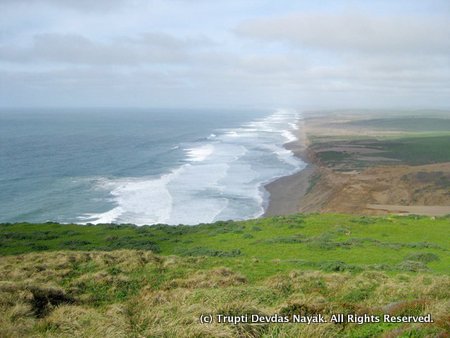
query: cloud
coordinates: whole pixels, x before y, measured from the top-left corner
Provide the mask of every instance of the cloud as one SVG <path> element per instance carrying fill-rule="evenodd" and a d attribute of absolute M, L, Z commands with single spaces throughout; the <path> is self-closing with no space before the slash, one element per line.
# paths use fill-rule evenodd
<path fill-rule="evenodd" d="M 300 103 L 306 96 L 318 102 L 346 102 L 351 103 L 364 101 L 373 106 L 374 101 L 381 100 L 385 104 L 423 104 L 428 100 L 428 104 L 449 105 L 445 95 L 450 89 L 450 21 L 443 13 L 419 15 L 368 14 L 351 12 L 333 13 L 323 11 L 315 13 L 292 13 L 288 15 L 249 19 L 236 26 L 235 33 L 238 37 L 246 39 L 261 52 L 252 65 L 264 64 L 265 54 L 270 54 L 276 51 L 284 51 L 284 59 L 279 60 L 279 65 L 286 65 L 286 69 L 280 66 L 278 74 L 267 74 L 273 83 L 282 84 L 287 91 L 296 89 Z M 264 66 L 257 70 L 260 75 L 263 71 Z M 246 64 L 245 69 L 253 68 Z"/>
<path fill-rule="evenodd" d="M 216 2 L 187 0 L 101 0 L 97 1 L 29 0 L 0 0 L 0 106 L 41 105 L 181 106 L 307 106 L 326 106 L 330 108 L 360 105 L 449 105 L 450 75 L 450 36 L 448 6 L 445 1 L 430 0 L 430 7 L 419 0 L 392 2 L 385 0 L 370 2 L 328 0 L 324 2 L 303 1 L 286 3 L 261 0 Z"/>
<path fill-rule="evenodd" d="M 128 1 L 124 0 L 94 0 L 96 1 L 88 0 L 0 0 L 0 5 L 13 6 L 31 6 L 52 6 L 62 8 L 67 8 L 79 11 L 86 12 L 98 12 L 107 11 L 119 8 L 127 3 L 129 4 L 134 2 L 132 0 Z"/>
<path fill-rule="evenodd" d="M 450 54 L 450 21 L 448 16 L 434 15 L 425 17 L 401 15 L 393 16 L 381 16 L 358 13 L 337 14 L 323 13 L 297 13 L 279 17 L 260 18 L 244 22 L 237 27 L 236 33 L 241 36 L 268 42 L 286 42 L 296 47 L 338 51 L 353 51 L 365 53 L 420 53 L 424 54 L 435 53 Z"/>
<path fill-rule="evenodd" d="M 86 65 L 135 65 L 153 63 L 167 64 L 185 62 L 189 59 L 190 49 L 199 48 L 211 45 L 213 43 L 205 37 L 198 37 L 178 38 L 165 33 L 153 32 L 147 32 L 135 37 L 118 37 L 110 41 L 104 42 L 96 41 L 80 35 L 72 34 L 41 34 L 34 36 L 31 46 L 23 47 L 12 45 L 0 45 L 0 60 L 16 63 L 29 62 L 64 63 Z"/>

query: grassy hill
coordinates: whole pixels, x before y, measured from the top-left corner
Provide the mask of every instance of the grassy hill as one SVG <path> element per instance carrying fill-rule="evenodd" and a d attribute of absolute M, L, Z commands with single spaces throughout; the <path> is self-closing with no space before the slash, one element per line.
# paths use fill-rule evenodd
<path fill-rule="evenodd" d="M 219 222 L 194 226 L 156 226 L 110 225 L 8 224 L 0 225 L 0 336 L 44 336 L 173 337 L 178 336 L 201 337 L 303 337 L 334 336 L 344 337 L 399 336 L 411 337 L 442 336 L 449 331 L 450 259 L 449 253 L 450 217 L 362 217 L 351 215 L 316 214 L 287 216 L 236 222 Z M 201 324 L 199 318 L 202 314 L 323 315 L 327 318 L 336 313 L 381 315 L 387 313 L 398 316 L 431 313 L 434 322 L 428 324 L 383 322 L 363 325 L 352 322 L 316 324 Z"/>

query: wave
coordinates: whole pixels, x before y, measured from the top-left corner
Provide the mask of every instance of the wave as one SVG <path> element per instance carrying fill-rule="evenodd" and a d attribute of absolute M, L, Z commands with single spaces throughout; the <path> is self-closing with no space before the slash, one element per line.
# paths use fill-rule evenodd
<path fill-rule="evenodd" d="M 172 224 L 196 224 L 231 219 L 246 219 L 261 216 L 268 198 L 264 185 L 277 178 L 291 174 L 304 168 L 305 164 L 282 145 L 297 139 L 292 132 L 299 116 L 295 112 L 279 110 L 267 117 L 247 123 L 238 128 L 216 130 L 207 138 L 182 145 L 185 153 L 184 163 L 164 175 L 152 177 L 97 180 L 96 187 L 108 191 L 115 207 L 105 213 L 84 214 L 80 221 L 94 223 L 132 223 L 140 225 L 161 223 Z"/>
<path fill-rule="evenodd" d="M 284 143 L 290 143 L 295 141 L 299 139 L 291 132 L 287 130 L 285 130 L 281 133 L 284 138 L 285 136 L 286 142 Z"/>
<path fill-rule="evenodd" d="M 186 153 L 187 153 L 188 161 L 199 162 L 203 161 L 214 152 L 214 146 L 210 144 L 205 145 L 194 148 L 191 148 L 185 149 Z"/>

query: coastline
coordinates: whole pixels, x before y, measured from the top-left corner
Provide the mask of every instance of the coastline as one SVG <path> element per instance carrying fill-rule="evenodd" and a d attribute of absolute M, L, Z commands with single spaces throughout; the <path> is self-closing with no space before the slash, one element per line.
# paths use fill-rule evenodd
<path fill-rule="evenodd" d="M 311 180 L 317 171 L 317 167 L 308 159 L 307 150 L 309 142 L 306 136 L 304 119 L 297 122 L 298 130 L 296 134 L 297 140 L 284 145 L 285 148 L 292 151 L 294 155 L 307 164 L 305 168 L 291 175 L 281 177 L 272 182 L 268 183 L 264 187 L 269 194 L 269 198 L 267 206 L 264 212 L 260 217 L 294 214 L 300 212 L 302 198 L 307 194 L 311 184 Z"/>
<path fill-rule="evenodd" d="M 439 134 L 423 137 L 415 128 L 411 129 L 406 122 L 407 116 L 398 116 L 399 124 L 377 113 L 357 116 L 351 112 L 336 112 L 325 117 L 319 114 L 311 115 L 305 120 L 298 121 L 297 141 L 283 145 L 308 165 L 304 169 L 292 175 L 282 177 L 266 185 L 269 196 L 265 211 L 261 217 L 315 212 L 324 213 L 339 213 L 369 215 L 384 215 L 388 214 L 438 216 L 450 214 L 450 196 L 447 191 L 450 186 L 450 159 L 445 152 L 428 153 L 430 139 L 437 149 L 448 148 L 449 139 Z M 392 144 L 392 139 L 403 147 L 402 152 L 395 153 Z M 392 128 L 376 128 L 372 123 L 380 121 Z"/>

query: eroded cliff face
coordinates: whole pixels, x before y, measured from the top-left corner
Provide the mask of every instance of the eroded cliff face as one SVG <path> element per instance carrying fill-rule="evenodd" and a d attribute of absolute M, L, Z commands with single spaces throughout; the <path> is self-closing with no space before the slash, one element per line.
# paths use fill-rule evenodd
<path fill-rule="evenodd" d="M 436 136 L 436 148 L 428 147 L 436 153 L 428 156 L 426 147 L 432 138 L 413 138 L 414 134 L 400 131 L 386 131 L 374 130 L 369 127 L 365 128 L 360 125 L 356 128 L 347 123 L 354 117 L 316 118 L 307 119 L 304 127 L 308 140 L 308 148 L 300 154 L 308 162 L 314 167 L 314 171 L 309 173 L 309 186 L 299 199 L 298 212 L 327 212 L 369 214 L 383 214 L 390 213 L 430 215 L 434 216 L 450 214 L 450 163 L 444 146 L 450 137 Z M 416 142 L 418 148 L 423 146 L 425 150 L 421 152 L 407 145 L 410 139 Z M 399 152 L 399 145 L 404 148 L 406 152 Z M 408 141 L 402 144 L 402 139 Z"/>
<path fill-rule="evenodd" d="M 310 191 L 299 201 L 299 212 L 336 212 L 374 214 L 397 213 L 435 215 L 444 215 L 450 213 L 450 192 L 449 188 L 450 176 L 450 163 L 437 164 L 418 166 L 393 166 L 373 167 L 360 171 L 338 172 L 328 168 L 318 167 L 314 175 L 318 179 L 311 187 Z"/>

